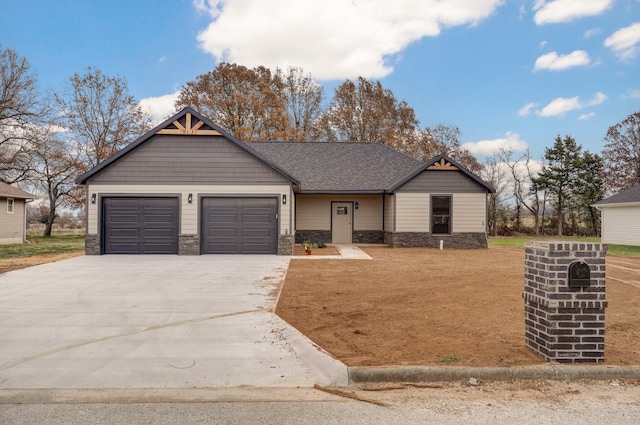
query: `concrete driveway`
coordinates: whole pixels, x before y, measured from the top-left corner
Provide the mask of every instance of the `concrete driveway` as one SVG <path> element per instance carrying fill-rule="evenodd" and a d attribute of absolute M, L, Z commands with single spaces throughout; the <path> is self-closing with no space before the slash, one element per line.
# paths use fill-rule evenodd
<path fill-rule="evenodd" d="M 312 386 L 316 384 L 347 384 L 346 366 L 322 352 L 305 337 L 273 313 L 278 293 L 289 263 L 289 257 L 267 256 L 113 256 L 85 256 L 11 272 L 0 275 L 0 389 L 25 388 L 167 388 L 238 386 Z"/>

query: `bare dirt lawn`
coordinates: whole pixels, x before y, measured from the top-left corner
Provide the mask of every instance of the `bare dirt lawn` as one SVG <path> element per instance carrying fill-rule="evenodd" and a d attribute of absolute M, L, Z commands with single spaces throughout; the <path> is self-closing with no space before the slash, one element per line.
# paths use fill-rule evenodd
<path fill-rule="evenodd" d="M 413 248 L 362 247 L 374 260 L 330 260 L 318 261 L 292 260 L 277 307 L 277 313 L 319 345 L 350 366 L 379 365 L 431 365 L 506 366 L 539 364 L 544 362 L 524 345 L 524 303 L 521 297 L 524 278 L 524 249 L 495 247 L 485 250 L 437 250 Z M 608 365 L 640 364 L 640 316 L 637 311 L 640 300 L 640 259 L 608 256 L 607 261 L 607 294 L 605 358 Z"/>
<path fill-rule="evenodd" d="M 6 258 L 0 258 L 0 274 L 10 271 L 47 263 L 84 255 L 84 251 L 77 251 L 75 252 L 56 254 L 51 254 L 35 256 Z"/>

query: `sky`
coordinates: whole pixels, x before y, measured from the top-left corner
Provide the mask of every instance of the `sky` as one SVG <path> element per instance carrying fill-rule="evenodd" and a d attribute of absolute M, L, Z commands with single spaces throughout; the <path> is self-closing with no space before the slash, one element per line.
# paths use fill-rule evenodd
<path fill-rule="evenodd" d="M 405 100 L 415 111 L 422 127 L 444 124 L 460 127 L 463 145 L 481 158 L 504 146 L 518 152 L 528 148 L 535 157 L 543 156 L 544 148 L 552 146 L 556 136 L 571 135 L 585 149 L 597 154 L 603 149 L 606 130 L 640 108 L 640 0 L 194 0 L 56 0 L 26 0 L 4 4 L 0 16 L 0 46 L 13 49 L 29 61 L 43 91 L 60 91 L 74 73 L 84 73 L 88 67 L 98 68 L 107 75 L 125 78 L 131 94 L 160 122 L 174 111 L 173 103 L 181 86 L 225 61 L 252 67 L 260 65 L 272 67 L 300 66 L 324 86 L 327 103 L 336 87 L 346 79 L 366 78 L 379 80 L 400 100 Z"/>

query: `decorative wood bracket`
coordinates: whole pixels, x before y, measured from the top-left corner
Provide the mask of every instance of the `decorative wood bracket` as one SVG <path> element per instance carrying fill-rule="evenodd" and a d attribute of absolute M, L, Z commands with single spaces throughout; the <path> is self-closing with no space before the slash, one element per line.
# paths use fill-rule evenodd
<path fill-rule="evenodd" d="M 185 120 L 184 125 L 177 120 L 173 121 L 171 125 L 160 130 L 158 130 L 156 134 L 169 135 L 209 135 L 219 136 L 223 135 L 217 130 L 208 128 L 201 128 L 204 126 L 206 127 L 204 122 L 199 120 L 194 124 L 192 126 L 192 114 L 188 111 L 185 116 Z"/>
<path fill-rule="evenodd" d="M 430 166 L 429 165 L 428 169 L 443 170 L 459 170 L 459 168 L 453 165 L 449 162 L 447 161 L 443 158 L 441 158 L 441 160 L 436 162 Z"/>

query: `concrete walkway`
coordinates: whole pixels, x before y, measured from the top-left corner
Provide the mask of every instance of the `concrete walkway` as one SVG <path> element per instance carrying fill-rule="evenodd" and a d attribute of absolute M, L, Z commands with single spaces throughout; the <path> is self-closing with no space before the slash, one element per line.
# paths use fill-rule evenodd
<path fill-rule="evenodd" d="M 289 256 L 225 256 L 85 256 L 1 274 L 0 276 L 0 389 L 37 388 L 163 388 L 253 386 L 309 387 L 316 384 L 347 384 L 347 367 L 331 357 L 272 312 L 289 263 Z"/>
<path fill-rule="evenodd" d="M 296 256 L 292 258 L 298 259 L 313 260 L 320 260 L 343 259 L 352 259 L 367 260 L 371 260 L 372 258 L 358 247 L 358 246 L 350 244 L 346 244 L 342 245 L 334 245 L 340 254 L 336 255 L 318 255 Z"/>

